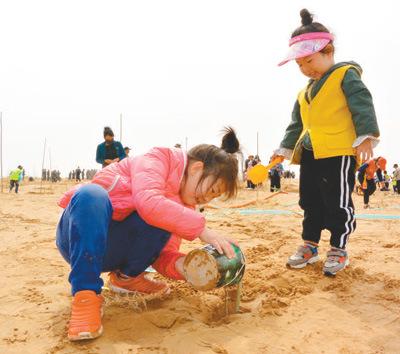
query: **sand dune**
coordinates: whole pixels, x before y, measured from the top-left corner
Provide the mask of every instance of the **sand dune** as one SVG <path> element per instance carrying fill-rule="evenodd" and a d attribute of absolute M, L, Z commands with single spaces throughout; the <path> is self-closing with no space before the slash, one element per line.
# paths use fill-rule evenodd
<path fill-rule="evenodd" d="M 230 209 L 229 206 L 257 198 L 257 192 L 242 190 L 237 200 L 228 203 L 216 202 L 218 209 L 205 209 L 209 225 L 238 239 L 246 255 L 248 264 L 243 283 L 241 310 L 238 314 L 226 314 L 233 311 L 232 303 L 227 307 L 224 288 L 201 294 L 183 282 L 170 282 L 173 291 L 167 298 L 144 301 L 137 298 L 116 298 L 105 292 L 107 303 L 103 322 L 105 333 L 100 339 L 91 342 L 72 344 L 66 338 L 66 327 L 69 316 L 70 297 L 68 279 L 69 268 L 57 251 L 54 241 L 56 224 L 61 211 L 56 205 L 56 200 L 69 186 L 65 183 L 55 186 L 46 185 L 45 193 L 41 194 L 36 183 L 22 185 L 21 194 L 0 194 L 0 266 L 4 273 L 0 280 L 0 353 L 169 353 L 173 354 L 212 353 L 400 353 L 400 220 L 358 220 L 357 232 L 351 236 L 349 247 L 351 266 L 333 279 L 322 276 L 322 263 L 297 271 L 285 269 L 285 260 L 300 243 L 301 215 L 240 215 L 240 209 Z M 265 191 L 258 192 L 259 202 L 250 208 L 289 210 L 300 213 L 297 203 L 296 182 L 285 182 L 284 188 L 288 193 L 263 201 L 270 193 Z M 400 196 L 378 192 L 372 198 L 373 214 L 400 215 Z M 323 256 L 328 247 L 328 233 L 325 233 L 320 248 Z M 198 242 L 186 242 L 183 249 L 187 251 L 200 246 Z M 361 197 L 355 196 L 358 212 L 363 214 Z"/>

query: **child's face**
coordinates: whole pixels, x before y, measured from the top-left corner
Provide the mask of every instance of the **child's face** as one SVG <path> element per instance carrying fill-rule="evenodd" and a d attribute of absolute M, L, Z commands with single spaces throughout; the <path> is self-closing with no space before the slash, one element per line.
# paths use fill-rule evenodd
<path fill-rule="evenodd" d="M 199 185 L 199 182 L 203 173 L 203 166 L 204 166 L 202 162 L 197 161 L 190 164 L 188 168 L 188 172 L 186 180 L 183 183 L 181 187 L 180 194 L 182 200 L 185 204 L 190 205 L 206 204 L 213 199 L 218 197 L 225 193 L 225 185 L 222 180 L 218 180 L 214 183 L 214 178 L 211 176 L 206 177 Z"/>
<path fill-rule="evenodd" d="M 301 72 L 306 76 L 310 78 L 315 80 L 319 80 L 330 68 L 334 64 L 333 57 L 332 53 L 325 54 L 318 52 L 308 56 L 296 60 Z"/>

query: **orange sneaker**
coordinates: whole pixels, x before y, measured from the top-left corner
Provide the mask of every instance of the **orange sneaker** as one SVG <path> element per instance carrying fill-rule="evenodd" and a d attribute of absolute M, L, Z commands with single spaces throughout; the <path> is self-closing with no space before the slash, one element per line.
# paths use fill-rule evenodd
<path fill-rule="evenodd" d="M 97 338 L 102 334 L 103 328 L 101 323 L 103 298 L 101 295 L 97 295 L 94 291 L 88 290 L 84 290 L 76 293 L 72 301 L 71 318 L 69 324 L 68 335 L 68 339 L 72 341 L 91 339 Z"/>
<path fill-rule="evenodd" d="M 146 277 L 146 273 L 142 273 L 135 277 L 130 277 L 119 274 L 115 272 L 109 272 L 109 281 L 108 285 L 111 290 L 118 293 L 130 293 L 137 292 L 145 294 L 154 294 L 158 293 L 162 294 L 166 294 L 170 292 L 168 285 L 163 282 L 151 279 Z"/>

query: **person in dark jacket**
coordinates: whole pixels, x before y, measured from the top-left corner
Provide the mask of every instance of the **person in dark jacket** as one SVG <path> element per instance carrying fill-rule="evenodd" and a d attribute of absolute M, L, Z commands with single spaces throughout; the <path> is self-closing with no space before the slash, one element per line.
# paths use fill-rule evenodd
<path fill-rule="evenodd" d="M 82 171 L 79 166 L 78 167 L 75 171 L 76 178 L 76 182 L 81 182 L 81 175 Z"/>
<path fill-rule="evenodd" d="M 114 140 L 114 133 L 110 127 L 105 127 L 103 133 L 105 141 L 97 146 L 96 161 L 101 164 L 103 168 L 114 162 L 118 162 L 127 156 L 121 143 Z"/>

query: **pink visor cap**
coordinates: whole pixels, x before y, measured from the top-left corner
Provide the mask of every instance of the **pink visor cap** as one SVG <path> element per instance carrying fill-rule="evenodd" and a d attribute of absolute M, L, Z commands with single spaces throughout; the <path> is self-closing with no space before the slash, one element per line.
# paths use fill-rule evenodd
<path fill-rule="evenodd" d="M 290 49 L 286 57 L 283 61 L 278 64 L 278 66 L 281 66 L 292 60 L 308 56 L 315 53 L 320 51 L 327 46 L 327 44 L 333 40 L 334 38 L 332 34 L 327 32 L 311 32 L 296 36 L 290 39 L 289 44 Z"/>

